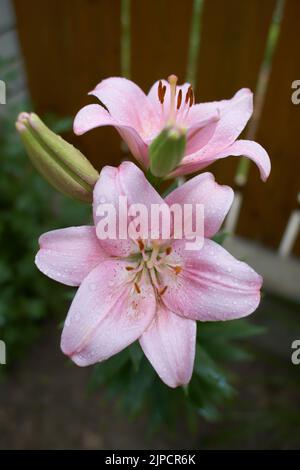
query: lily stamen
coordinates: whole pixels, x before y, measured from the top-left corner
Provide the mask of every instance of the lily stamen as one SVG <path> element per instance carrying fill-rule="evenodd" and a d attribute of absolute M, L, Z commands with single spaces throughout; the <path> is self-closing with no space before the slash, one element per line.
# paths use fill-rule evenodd
<path fill-rule="evenodd" d="M 158 86 L 158 97 L 159 101 L 161 104 L 161 124 L 164 118 L 164 102 L 166 91 L 166 85 L 162 85 L 162 81 L 160 79 Z"/>
<path fill-rule="evenodd" d="M 136 281 L 134 284 L 134 287 L 137 293 L 140 294 L 141 292 L 141 290 L 138 284 L 137 283 Z"/>
<path fill-rule="evenodd" d="M 179 110 L 182 102 L 182 90 L 180 89 L 178 93 L 177 100 L 177 110 Z"/>
<path fill-rule="evenodd" d="M 181 270 L 182 272 L 182 267 L 180 266 L 175 266 L 171 268 L 175 271 L 176 276 L 177 275 L 180 274 Z"/>
<path fill-rule="evenodd" d="M 140 239 L 139 240 L 138 238 L 137 243 L 139 247 L 140 251 L 144 251 L 145 247 L 145 246 L 144 242 Z"/>
<path fill-rule="evenodd" d="M 159 293 L 161 297 L 164 293 L 165 293 L 168 287 L 169 286 L 165 286 Z"/>
<path fill-rule="evenodd" d="M 165 252 L 167 256 L 171 254 L 172 251 L 172 247 L 170 246 L 166 248 L 166 252 Z"/>
<path fill-rule="evenodd" d="M 157 280 L 156 274 L 154 270 L 155 269 L 149 269 L 149 272 L 151 280 L 153 285 L 157 290 L 159 293 L 160 288 L 159 284 Z"/>

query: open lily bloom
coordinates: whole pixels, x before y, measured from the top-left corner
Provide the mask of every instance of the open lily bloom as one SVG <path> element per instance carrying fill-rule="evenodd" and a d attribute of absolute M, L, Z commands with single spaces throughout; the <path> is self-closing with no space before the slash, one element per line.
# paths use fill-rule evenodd
<path fill-rule="evenodd" d="M 144 168 L 149 168 L 148 148 L 155 137 L 167 126 L 178 126 L 186 132 L 187 144 L 184 158 L 178 166 L 169 176 L 175 176 L 193 173 L 202 169 L 217 160 L 229 156 L 246 156 L 256 163 L 259 169 L 261 177 L 265 182 L 270 172 L 270 161 L 267 153 L 257 142 L 246 140 L 236 140 L 246 125 L 253 112 L 253 95 L 249 89 L 241 89 L 231 99 L 194 105 L 194 93 L 189 83 L 177 87 L 177 76 L 171 75 L 167 81 L 162 80 L 154 84 L 147 95 L 133 82 L 124 78 L 114 77 L 106 79 L 99 83 L 90 94 L 96 96 L 104 106 L 97 104 L 90 104 L 81 109 L 75 118 L 74 125 L 74 132 L 79 135 L 99 126 L 111 125 L 115 127 L 126 142 L 132 153 Z"/>
<path fill-rule="evenodd" d="M 255 310 L 260 300 L 261 277 L 246 264 L 235 259 L 222 247 L 210 239 L 219 229 L 232 203 L 234 193 L 230 187 L 217 185 L 211 173 L 202 173 L 170 193 L 164 201 L 146 179 L 143 172 L 133 163 L 125 162 L 118 167 L 104 167 L 94 189 L 94 226 L 73 227 L 49 232 L 39 237 L 40 249 L 36 257 L 36 264 L 43 273 L 55 280 L 71 286 L 79 286 L 65 322 L 61 343 L 62 350 L 78 365 L 85 366 L 107 359 L 138 339 L 145 354 L 163 381 L 172 388 L 188 383 L 192 375 L 195 352 L 196 330 L 196 321 L 209 321 L 228 320 L 246 316 Z M 150 210 L 152 204 L 162 204 L 167 211 L 175 204 L 182 205 L 196 202 L 204 205 L 204 244 L 200 250 L 186 251 L 186 239 L 154 239 L 99 239 L 96 228 L 99 224 L 99 208 L 103 203 L 118 208 L 119 196 L 126 196 L 129 205 L 140 203 Z"/>

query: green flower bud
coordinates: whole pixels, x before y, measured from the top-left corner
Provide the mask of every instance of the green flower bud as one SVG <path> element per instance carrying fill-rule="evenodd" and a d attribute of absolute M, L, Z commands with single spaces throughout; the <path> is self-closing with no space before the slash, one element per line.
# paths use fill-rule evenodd
<path fill-rule="evenodd" d="M 29 157 L 34 166 L 49 183 L 60 192 L 75 199 L 86 202 L 92 202 L 93 188 L 98 179 L 99 175 L 97 171 L 81 152 L 49 129 L 40 119 L 35 113 L 21 113 L 17 119 L 16 126 Z"/>
<path fill-rule="evenodd" d="M 184 155 L 186 143 L 185 131 L 175 127 L 167 127 L 162 130 L 160 134 L 154 139 L 149 148 L 150 170 L 154 176 L 162 178 L 169 174 L 181 161 Z"/>

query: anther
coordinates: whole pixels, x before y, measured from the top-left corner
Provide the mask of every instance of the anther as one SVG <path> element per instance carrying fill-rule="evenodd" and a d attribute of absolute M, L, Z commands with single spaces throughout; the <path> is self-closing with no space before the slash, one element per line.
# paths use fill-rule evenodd
<path fill-rule="evenodd" d="M 140 240 L 137 241 L 139 246 L 140 251 L 144 251 L 145 247 L 145 246 L 142 240 L 138 239 Z"/>
<path fill-rule="evenodd" d="M 192 89 L 192 86 L 190 85 L 186 94 L 185 100 L 185 104 L 187 104 L 190 98 L 190 94 Z"/>
<path fill-rule="evenodd" d="M 193 104 L 194 102 L 194 93 L 192 87 L 190 90 L 189 103 L 190 108 Z"/>
<path fill-rule="evenodd" d="M 134 283 L 134 286 L 137 293 L 140 294 L 141 292 L 139 285 L 136 283 Z"/>
<path fill-rule="evenodd" d="M 125 268 L 127 271 L 131 271 L 134 270 L 134 267 L 130 266 L 126 266 Z"/>
<path fill-rule="evenodd" d="M 176 275 L 180 274 L 180 273 L 182 270 L 183 269 L 179 266 L 175 266 L 174 268 L 173 266 L 173 270 L 174 270 Z"/>
<path fill-rule="evenodd" d="M 182 90 L 180 89 L 178 93 L 177 102 L 177 111 L 180 107 L 182 102 Z"/>
<path fill-rule="evenodd" d="M 170 246 L 166 248 L 166 254 L 167 256 L 171 254 L 172 250 L 172 247 Z"/>
<path fill-rule="evenodd" d="M 161 296 L 165 293 L 168 287 L 169 286 L 165 286 L 159 293 Z"/>
<path fill-rule="evenodd" d="M 158 98 L 161 104 L 163 104 L 164 100 L 164 94 L 165 94 L 164 90 L 165 86 L 164 88 L 160 79 L 158 86 Z"/>

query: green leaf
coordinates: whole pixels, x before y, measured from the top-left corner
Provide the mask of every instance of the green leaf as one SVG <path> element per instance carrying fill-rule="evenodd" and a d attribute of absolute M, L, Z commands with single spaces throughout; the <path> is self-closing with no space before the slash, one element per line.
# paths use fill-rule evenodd
<path fill-rule="evenodd" d="M 115 376 L 120 370 L 129 360 L 129 352 L 127 348 L 125 350 L 103 362 L 94 366 L 92 377 L 90 383 L 90 388 L 94 389 L 104 384 Z"/>
<path fill-rule="evenodd" d="M 134 342 L 133 344 L 129 346 L 128 350 L 129 350 L 130 357 L 132 361 L 135 371 L 138 371 L 140 366 L 141 361 L 144 355 L 143 356 L 143 352 L 138 342 Z"/>
<path fill-rule="evenodd" d="M 224 242 L 229 235 L 229 233 L 224 231 L 220 231 L 212 237 L 212 241 L 213 240 L 217 243 L 223 246 Z"/>

